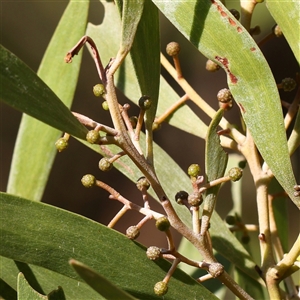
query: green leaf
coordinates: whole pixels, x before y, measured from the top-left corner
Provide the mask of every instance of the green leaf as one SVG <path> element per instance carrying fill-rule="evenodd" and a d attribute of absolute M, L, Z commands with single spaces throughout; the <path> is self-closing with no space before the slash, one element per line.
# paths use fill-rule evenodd
<path fill-rule="evenodd" d="M 129 294 L 123 291 L 109 281 L 98 273 L 87 266 L 73 259 L 69 262 L 81 278 L 85 281 L 95 290 L 101 295 L 107 299 L 114 299 L 131 300 L 138 299 L 133 297 Z"/>
<path fill-rule="evenodd" d="M 48 297 L 44 295 L 42 295 L 34 290 L 29 284 L 22 273 L 19 273 L 18 278 L 18 286 L 17 290 L 18 294 L 18 300 L 48 300 Z"/>
<path fill-rule="evenodd" d="M 29 115 L 23 115 L 14 152 L 8 185 L 8 192 L 38 201 L 40 201 L 57 151 L 54 144 L 61 134 L 62 130 L 84 139 L 87 130 L 76 120 L 67 108 L 71 106 L 78 78 L 82 53 L 70 66 L 64 62 L 64 56 L 71 47 L 76 44 L 79 38 L 85 33 L 89 2 L 70 1 L 58 25 L 46 51 L 38 71 L 38 75 L 52 90 L 57 95 L 55 96 L 35 74 L 14 56 L 5 52 L 7 59 L 5 63 L 7 72 L 3 73 L 5 86 L 5 93 L 2 100 Z M 61 99 L 67 107 L 62 104 L 57 97 Z M 41 121 L 39 121 L 29 116 L 30 114 Z M 48 124 L 58 129 L 53 128 L 41 122 Z"/>
<path fill-rule="evenodd" d="M 206 142 L 205 157 L 205 170 L 207 182 L 210 182 L 224 176 L 224 173 L 227 165 L 228 157 L 227 153 L 225 153 L 220 143 L 220 138 L 217 133 L 217 129 L 221 120 L 223 116 L 224 111 L 220 108 L 209 125 Z M 201 220 L 201 233 L 203 236 L 208 229 L 210 220 L 212 215 L 214 211 L 215 205 L 217 199 L 217 195 L 221 185 L 211 187 L 206 190 L 204 199 L 203 204 L 203 210 Z"/>
<path fill-rule="evenodd" d="M 235 279 L 238 284 L 248 293 L 251 294 L 252 299 L 266 299 L 267 297 L 266 289 L 264 289 L 262 285 L 252 278 L 248 276 L 237 268 L 234 270 L 235 274 Z"/>
<path fill-rule="evenodd" d="M 14 108 L 34 117 L 51 126 L 63 131 L 67 131 L 74 136 L 81 138 L 85 137 L 86 129 L 77 120 L 68 109 L 57 97 L 34 72 L 13 54 L 2 46 L 0 48 L 0 57 L 2 62 L 0 70 L 1 82 L 5 88 L 1 92 L 1 100 Z"/>
<path fill-rule="evenodd" d="M 94 40 L 99 50 L 103 63 L 106 64 L 111 57 L 115 57 L 118 50 L 121 38 L 121 24 L 119 15 L 113 3 L 103 2 L 105 10 L 104 22 L 99 25 L 88 24 L 87 30 L 86 34 Z M 127 56 L 124 62 L 119 69 L 115 77 L 116 79 L 116 85 L 133 103 L 137 104 L 141 93 L 148 94 L 152 96 L 155 100 L 155 93 L 151 91 L 142 91 L 139 85 L 137 77 L 138 75 L 140 81 L 143 80 L 145 85 L 148 84 L 147 80 L 142 79 L 142 77 L 155 76 L 155 75 L 150 74 L 152 72 L 156 73 L 154 66 L 150 68 L 147 63 L 148 59 L 143 59 L 143 66 L 139 66 L 142 71 L 137 71 L 140 75 L 137 74 L 134 68 L 131 56 Z M 207 127 L 191 109 L 186 105 L 180 107 L 168 120 L 169 124 L 187 132 L 203 138 L 205 138 Z M 158 106 L 156 114 L 159 116 L 165 112 L 170 106 L 180 98 L 176 92 L 171 87 L 161 75 L 160 78 L 160 85 Z M 152 79 L 148 86 L 155 89 L 156 79 Z M 138 26 L 137 37 L 138 39 L 140 35 L 139 28 Z M 139 55 L 140 58 L 145 50 L 145 49 Z M 132 52 L 135 48 L 135 44 L 134 42 Z M 155 36 L 151 37 L 154 41 Z M 108 36 L 107 32 L 111 32 Z M 154 52 L 154 48 L 150 53 Z M 147 41 L 146 47 L 147 48 L 148 43 Z M 146 73 L 149 68 L 148 74 Z M 150 49 L 146 50 L 150 52 Z"/>
<path fill-rule="evenodd" d="M 116 3 L 122 18 L 122 29 L 121 33 L 122 37 L 121 42 L 121 48 L 123 52 L 129 52 L 132 46 L 135 37 L 136 31 L 142 15 L 144 7 L 145 0 L 138 1 L 122 0 L 117 0 Z"/>
<path fill-rule="evenodd" d="M 300 200 L 295 197 L 293 187 L 296 183 L 292 168 L 288 150 L 280 100 L 277 87 L 269 66 L 262 53 L 250 35 L 225 7 L 220 1 L 185 1 L 175 2 L 152 0 L 161 11 L 173 24 L 200 52 L 220 65 L 227 72 L 227 82 L 236 102 L 240 107 L 244 119 L 262 156 L 278 180 L 295 204 L 300 208 Z"/>
<path fill-rule="evenodd" d="M 277 23 L 280 27 L 294 54 L 297 61 L 300 65 L 300 39 L 299 35 L 300 9 L 300 2 L 292 0 L 288 1 L 284 1 L 284 3 L 278 0 L 277 1 L 271 0 L 266 0 L 266 5 L 272 16 Z"/>
<path fill-rule="evenodd" d="M 89 287 L 86 283 L 80 282 L 77 280 L 46 269 L 38 266 L 27 264 L 22 262 L 14 261 L 10 259 L 0 256 L 0 275 L 11 288 L 17 290 L 17 284 L 16 277 L 20 271 L 24 274 L 28 282 L 34 289 L 40 293 L 45 294 L 52 297 L 52 292 L 60 292 L 60 289 L 52 291 L 54 287 L 62 286 L 64 291 L 65 297 L 67 299 L 104 299 L 99 294 Z M 3 297 L 6 299 L 15 299 L 12 297 Z M 61 297 L 60 299 L 62 300 L 65 298 Z"/>
<path fill-rule="evenodd" d="M 155 117 L 157 107 L 160 76 L 160 44 L 159 21 L 159 16 L 157 7 L 150 1 L 145 1 L 143 13 L 139 24 L 137 30 L 134 42 L 131 51 L 130 50 L 131 57 L 142 95 L 149 95 L 152 101 L 151 107 L 146 114 L 146 124 L 147 128 L 152 128 L 152 124 Z"/>
<path fill-rule="evenodd" d="M 72 258 L 83 262 L 98 272 L 101 270 L 101 274 L 111 282 L 135 297 L 142 299 L 161 299 L 152 292 L 154 284 L 163 279 L 172 264 L 164 260 L 153 262 L 147 259 L 144 247 L 137 243 L 133 242 L 123 235 L 102 225 L 83 217 L 40 202 L 35 202 L 0 192 L 0 205 L 3 211 L 0 216 L 0 232 L 2 244 L 0 250 L 0 255 L 13 259 L 43 267 L 78 281 L 81 285 L 82 280 L 72 269 L 67 262 Z M 169 283 L 169 290 L 164 299 L 191 299 L 195 298 L 216 299 L 216 297 L 210 293 L 194 280 L 180 270 L 176 270 Z"/>
<path fill-rule="evenodd" d="M 9 299 L 13 300 L 17 299 L 17 294 L 16 290 L 15 290 L 8 284 L 3 280 L 5 279 L 0 278 L 0 299 L 2 296 L 2 299 Z M 1 267 L 0 270 L 4 269 L 1 261 L 1 256 L 0 258 Z"/>

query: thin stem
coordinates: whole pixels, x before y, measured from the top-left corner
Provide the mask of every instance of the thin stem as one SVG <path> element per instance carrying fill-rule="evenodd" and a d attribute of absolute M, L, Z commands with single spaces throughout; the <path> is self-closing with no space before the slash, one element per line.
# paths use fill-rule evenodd
<path fill-rule="evenodd" d="M 279 274 L 279 276 L 283 276 L 283 275 L 295 262 L 299 256 L 300 254 L 300 234 L 299 234 L 295 242 L 290 250 L 277 265 L 277 269 Z"/>
<path fill-rule="evenodd" d="M 192 217 L 193 231 L 197 234 L 201 233 L 200 232 L 200 224 L 199 211 L 199 207 L 192 207 Z"/>
<path fill-rule="evenodd" d="M 163 54 L 161 52 L 161 63 L 168 72 L 177 82 L 182 88 L 191 100 L 212 119 L 215 116 L 216 112 L 206 101 L 199 96 L 196 92 L 188 83 L 184 78 L 177 78 L 177 73 L 173 66 L 172 66 Z M 231 135 L 234 139 L 240 143 L 245 139 L 245 136 L 242 134 L 236 129 L 223 117 L 220 123 L 220 126 L 224 129 L 230 128 L 231 130 Z"/>
<path fill-rule="evenodd" d="M 132 202 L 125 198 L 119 193 L 114 189 L 105 183 L 99 180 L 96 180 L 96 185 L 101 188 L 105 190 L 110 193 L 110 194 L 109 198 L 112 199 L 116 200 L 120 202 L 126 206 L 129 209 L 135 210 L 144 215 L 148 216 L 152 216 L 156 219 L 157 219 L 164 216 L 165 215 L 156 212 L 150 209 L 142 207 Z"/>
<path fill-rule="evenodd" d="M 187 94 L 185 94 L 176 102 L 172 105 L 160 116 L 156 118 L 154 122 L 157 124 L 161 124 L 164 121 L 172 114 L 183 104 L 188 100 L 189 100 L 189 98 Z"/>
<path fill-rule="evenodd" d="M 88 36 L 83 36 L 79 41 L 67 54 L 65 58 L 66 63 L 71 63 L 74 55 L 77 55 L 85 43 L 89 43 L 92 51 L 96 67 L 101 80 L 105 85 L 106 80 L 105 71 L 102 64 L 99 53 L 97 49 L 96 45 L 92 39 Z"/>
<path fill-rule="evenodd" d="M 114 217 L 109 223 L 107 226 L 109 228 L 113 228 L 116 224 L 125 214 L 129 209 L 125 204 L 121 209 Z"/>
<path fill-rule="evenodd" d="M 163 280 L 163 282 L 168 283 L 168 282 L 175 271 L 177 267 L 180 262 L 180 260 L 181 259 L 177 258 L 172 262 L 172 265 L 168 272 Z"/>
<path fill-rule="evenodd" d="M 172 234 L 171 233 L 170 229 L 166 230 L 165 233 L 167 238 L 168 246 L 169 251 L 173 251 L 175 248 L 175 246 Z"/>
<path fill-rule="evenodd" d="M 208 274 L 207 274 L 205 275 L 204 275 L 200 277 L 195 281 L 199 281 L 197 282 L 201 283 L 208 280 L 213 278 L 212 275 Z"/>
<path fill-rule="evenodd" d="M 74 112 L 71 113 L 77 118 L 80 123 L 88 127 L 93 128 L 97 130 L 102 131 L 109 134 L 109 135 L 113 136 L 117 135 L 117 131 L 114 129 L 110 127 L 99 123 L 81 114 Z"/>
<path fill-rule="evenodd" d="M 142 128 L 145 112 L 145 110 L 140 110 L 139 116 L 138 117 L 137 124 L 135 129 L 134 140 L 139 141 L 140 135 L 141 130 Z"/>
<path fill-rule="evenodd" d="M 240 1 L 241 7 L 241 23 L 249 33 L 250 30 L 251 24 L 251 21 L 254 9 L 257 3 L 255 0 L 242 0 Z"/>
<path fill-rule="evenodd" d="M 300 97 L 300 86 L 297 91 L 297 93 L 292 103 L 289 108 L 287 113 L 284 119 L 285 128 L 287 129 L 295 116 L 299 109 Z"/>

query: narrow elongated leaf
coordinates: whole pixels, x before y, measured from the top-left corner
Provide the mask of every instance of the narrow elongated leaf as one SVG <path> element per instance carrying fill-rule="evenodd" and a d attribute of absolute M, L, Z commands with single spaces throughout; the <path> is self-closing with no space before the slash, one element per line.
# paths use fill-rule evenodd
<path fill-rule="evenodd" d="M 224 151 L 220 144 L 220 138 L 217 133 L 217 129 L 220 122 L 223 116 L 224 111 L 220 108 L 212 120 L 209 127 L 206 141 L 205 160 L 205 170 L 207 182 L 210 182 L 224 176 L 224 174 L 227 164 L 228 159 L 228 155 Z M 203 210 L 201 220 L 201 233 L 203 236 L 208 229 L 210 220 L 214 210 L 220 185 L 220 184 L 210 188 L 206 190 L 204 199 L 203 204 Z"/>
<path fill-rule="evenodd" d="M 300 2 L 296 0 L 286 1 L 284 2 L 284 6 L 281 1 L 267 0 L 266 3 L 268 9 L 275 20 L 280 27 L 294 54 L 296 59 L 300 66 L 300 38 L 299 34 L 300 12 Z"/>
<path fill-rule="evenodd" d="M 126 57 L 125 61 L 121 66 L 115 77 L 116 79 L 116 85 L 133 103 L 137 104 L 141 93 L 149 95 L 155 100 L 155 91 L 157 83 L 155 78 L 157 70 L 154 64 L 156 64 L 155 57 L 149 59 L 148 53 L 155 55 L 155 45 L 154 50 L 152 43 L 156 37 L 154 34 L 156 29 L 156 22 L 153 26 L 151 23 L 150 30 L 154 25 L 153 35 L 148 38 L 152 40 L 145 43 L 144 47 L 138 57 L 134 67 L 131 59 L 132 55 Z M 113 3 L 104 2 L 105 16 L 102 24 L 96 26 L 89 23 L 86 34 L 92 37 L 98 47 L 103 63 L 106 64 L 111 57 L 115 57 L 120 45 L 121 35 L 121 24 L 119 15 Z M 169 124 L 194 135 L 205 138 L 207 127 L 188 106 L 181 106 L 168 120 Z M 160 83 L 159 98 L 157 110 L 157 117 L 162 114 L 175 102 L 180 98 L 161 75 L 160 77 Z M 137 39 L 141 34 L 138 26 Z M 145 87 L 141 90 L 138 80 L 140 81 L 140 85 Z M 136 48 L 134 42 L 132 52 Z M 154 66 L 149 66 L 149 61 Z M 153 78 L 148 81 L 148 77 Z M 147 51 L 144 55 L 145 48 Z M 136 64 L 138 69 L 135 70 Z M 148 15 L 147 11 L 144 12 Z M 142 43 L 139 42 L 138 46 Z"/>
<path fill-rule="evenodd" d="M 295 204 L 300 208 L 300 199 L 295 197 L 293 187 L 296 183 L 289 156 L 280 100 L 276 84 L 270 69 L 262 53 L 250 35 L 225 7 L 219 0 L 183 1 L 175 2 L 152 0 L 161 11 L 174 25 L 200 52 L 220 65 L 227 72 L 227 81 L 235 100 L 240 107 L 245 122 L 250 131 L 261 154 L 277 179 Z"/>
<path fill-rule="evenodd" d="M 74 279 L 81 283 L 82 279 L 76 274 L 68 264 L 70 258 L 82 261 L 95 270 L 99 270 L 103 276 L 135 297 L 142 299 L 161 299 L 153 293 L 153 287 L 155 283 L 162 280 L 170 267 L 170 263 L 164 260 L 153 262 L 147 259 L 144 247 L 137 243 L 133 242 L 121 234 L 102 225 L 83 217 L 43 203 L 27 200 L 0 192 L 0 204 L 3 210 L 0 216 L 0 232 L 2 244 L 0 250 L 0 255 L 13 259 L 40 266 Z M 170 281 L 168 293 L 164 299 L 194 299 L 216 299 L 216 297 L 187 275 L 178 269 Z"/>
<path fill-rule="evenodd" d="M 22 273 L 19 273 L 18 278 L 18 300 L 25 300 L 29 299 L 36 300 L 48 300 L 48 297 L 37 292 L 31 287 L 27 281 Z"/>
<path fill-rule="evenodd" d="M 133 300 L 138 298 L 135 298 L 129 294 L 123 291 L 106 279 L 97 272 L 93 270 L 87 266 L 73 259 L 69 262 L 72 267 L 73 267 L 80 277 L 86 281 L 89 285 L 101 295 L 107 299 L 112 299 Z"/>
<path fill-rule="evenodd" d="M 34 117 L 51 126 L 63 131 L 66 131 L 75 136 L 84 139 L 86 132 L 85 126 L 81 125 L 68 109 L 35 73 L 18 58 L 2 46 L 0 48 L 0 57 L 2 64 L 1 63 L 0 73 L 2 85 L 1 100 L 14 108 Z"/>
<path fill-rule="evenodd" d="M 157 107 L 160 75 L 160 49 L 159 16 L 157 7 L 150 1 L 145 1 L 145 5 L 140 22 L 138 26 L 135 38 L 132 48 L 130 52 L 136 75 L 142 95 L 150 96 L 152 102 L 151 106 L 146 115 L 146 124 L 147 128 L 152 128 L 152 124 L 155 117 Z"/>
<path fill-rule="evenodd" d="M 32 88 L 33 82 L 39 82 L 35 75 L 28 70 L 19 79 L 22 83 L 20 87 L 2 85 L 11 97 L 8 99 L 12 105 L 14 101 L 18 101 L 18 108 L 29 115 L 23 115 L 15 147 L 8 185 L 8 192 L 22 196 L 34 200 L 39 201 L 42 196 L 54 158 L 57 152 L 54 144 L 61 134 L 61 131 L 66 131 L 79 137 L 83 138 L 86 130 L 77 121 L 63 104 L 58 101 L 55 96 L 48 92 L 46 97 L 43 95 L 47 89 L 41 82 L 33 92 Z M 82 54 L 80 53 L 72 65 L 67 65 L 64 61 L 64 55 L 79 39 L 85 33 L 89 5 L 88 1 L 82 2 L 74 1 L 70 1 L 58 25 L 44 56 L 38 71 L 38 75 L 64 103 L 66 106 L 70 107 L 72 103 L 79 72 Z M 14 71 L 11 70 L 10 74 L 21 72 L 25 72 L 25 66 L 19 63 Z M 30 115 L 56 128 L 55 129 L 29 116 Z M 10 90 L 19 91 L 17 95 Z M 16 85 L 19 83 L 15 81 Z"/>
<path fill-rule="evenodd" d="M 98 293 L 89 287 L 86 283 L 80 282 L 77 280 L 46 269 L 41 267 L 20 262 L 0 256 L 0 276 L 13 289 L 17 290 L 17 282 L 16 278 L 19 272 L 22 272 L 29 283 L 35 290 L 41 293 L 50 295 L 54 287 L 62 286 L 66 299 L 105 299 L 101 297 Z M 9 297 L 3 297 L 6 299 L 13 299 L 15 298 Z"/>
<path fill-rule="evenodd" d="M 116 3 L 122 17 L 122 29 L 121 36 L 122 34 L 121 45 L 121 49 L 125 52 L 129 52 L 132 46 L 135 37 L 136 31 L 142 15 L 144 7 L 145 0 L 138 1 L 122 0 L 117 0 Z"/>

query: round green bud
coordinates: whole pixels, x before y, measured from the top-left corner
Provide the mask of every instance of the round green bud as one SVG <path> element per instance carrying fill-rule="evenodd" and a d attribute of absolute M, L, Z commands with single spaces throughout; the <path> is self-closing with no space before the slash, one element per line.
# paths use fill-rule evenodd
<path fill-rule="evenodd" d="M 132 240 L 135 240 L 137 237 L 138 239 L 138 237 L 140 233 L 139 228 L 136 226 L 130 226 L 126 231 L 126 236 Z"/>
<path fill-rule="evenodd" d="M 188 203 L 192 206 L 200 206 L 203 201 L 202 196 L 200 193 L 192 193 L 192 194 L 188 196 Z"/>
<path fill-rule="evenodd" d="M 164 217 L 161 217 L 156 220 L 156 224 L 155 224 L 158 230 L 163 231 L 165 231 L 169 229 L 170 225 L 170 223 L 167 217 L 166 216 L 162 216 Z"/>
<path fill-rule="evenodd" d="M 187 192 L 185 191 L 180 191 L 178 192 L 177 192 L 175 196 L 175 200 L 178 204 L 182 205 L 185 201 L 187 201 L 189 196 Z"/>
<path fill-rule="evenodd" d="M 99 131 L 95 130 L 91 130 L 87 133 L 86 138 L 86 139 L 89 143 L 94 144 L 98 144 L 100 140 L 100 138 Z"/>
<path fill-rule="evenodd" d="M 151 246 L 147 249 L 146 253 L 147 257 L 151 260 L 156 260 L 160 257 L 161 251 L 161 249 L 155 246 Z"/>
<path fill-rule="evenodd" d="M 232 181 L 235 181 L 233 182 L 240 180 L 243 174 L 243 170 L 237 167 L 236 167 L 229 169 L 228 175 Z"/>
<path fill-rule="evenodd" d="M 212 72 L 218 71 L 220 68 L 220 66 L 218 64 L 211 60 L 207 60 L 206 65 L 206 70 Z"/>
<path fill-rule="evenodd" d="M 166 51 L 169 56 L 175 56 L 179 54 L 180 50 L 180 45 L 176 42 L 172 42 L 168 43 L 166 47 Z"/>
<path fill-rule="evenodd" d="M 222 103 L 227 103 L 231 101 L 232 101 L 233 98 L 231 93 L 229 89 L 225 88 L 223 89 L 222 89 L 218 92 L 217 97 L 218 101 Z"/>
<path fill-rule="evenodd" d="M 137 125 L 138 119 L 136 116 L 131 116 L 130 118 L 130 122 L 132 126 L 133 129 L 135 129 Z"/>
<path fill-rule="evenodd" d="M 192 177 L 197 177 L 199 174 L 201 170 L 200 166 L 197 164 L 191 164 L 188 169 L 188 175 Z"/>
<path fill-rule="evenodd" d="M 162 281 L 158 282 L 157 282 L 154 287 L 154 293 L 159 296 L 162 296 L 166 294 L 168 290 L 168 288 L 167 283 L 166 283 Z"/>
<path fill-rule="evenodd" d="M 145 95 L 143 95 L 139 100 L 138 105 L 139 103 L 139 107 L 143 110 L 148 110 L 151 106 L 152 101 L 151 100 L 149 96 Z"/>
<path fill-rule="evenodd" d="M 238 20 L 240 19 L 240 15 L 239 11 L 238 11 L 235 9 L 231 9 L 229 10 L 234 17 Z"/>
<path fill-rule="evenodd" d="M 241 242 L 244 244 L 248 244 L 250 241 L 250 237 L 247 235 L 243 235 L 241 238 Z"/>
<path fill-rule="evenodd" d="M 58 152 L 61 152 L 65 150 L 66 148 L 67 150 L 68 144 L 68 140 L 64 138 L 60 138 L 56 141 L 55 146 L 57 148 Z"/>
<path fill-rule="evenodd" d="M 225 220 L 228 225 L 235 225 L 236 221 L 236 220 L 235 216 L 231 215 L 227 215 Z"/>
<path fill-rule="evenodd" d="M 99 162 L 99 169 L 103 171 L 108 171 L 112 169 L 113 165 L 109 160 L 108 158 L 102 158 Z"/>
<path fill-rule="evenodd" d="M 283 33 L 279 25 L 275 25 L 273 29 L 273 31 L 276 37 L 280 37 L 283 36 Z"/>
<path fill-rule="evenodd" d="M 140 191 L 147 190 L 149 189 L 150 185 L 149 181 L 144 177 L 140 177 L 137 182 L 136 185 L 137 187 Z"/>
<path fill-rule="evenodd" d="M 294 90 L 297 84 L 295 80 L 292 78 L 284 78 L 281 83 L 282 87 L 283 90 L 287 92 Z"/>
<path fill-rule="evenodd" d="M 102 104 L 102 108 L 107 111 L 109 110 L 109 107 L 107 101 L 103 101 Z"/>
<path fill-rule="evenodd" d="M 103 84 L 96 84 L 93 88 L 93 92 L 96 97 L 100 97 L 104 95 L 105 93 L 105 88 Z"/>
<path fill-rule="evenodd" d="M 90 174 L 86 174 L 88 175 L 84 175 L 81 180 L 81 184 L 82 183 L 84 187 L 89 188 L 93 187 L 96 183 L 96 180 L 94 176 Z"/>

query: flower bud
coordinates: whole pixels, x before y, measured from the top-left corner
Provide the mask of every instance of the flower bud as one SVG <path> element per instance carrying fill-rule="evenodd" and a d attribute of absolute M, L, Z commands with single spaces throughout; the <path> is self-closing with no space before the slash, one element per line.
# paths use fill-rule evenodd
<path fill-rule="evenodd" d="M 152 101 L 151 100 L 149 96 L 145 95 L 143 95 L 139 100 L 138 105 L 139 103 L 139 107 L 143 110 L 148 110 L 151 106 Z"/>
<path fill-rule="evenodd" d="M 297 85 L 295 80 L 292 78 L 284 78 L 281 83 L 282 89 L 286 92 L 288 92 L 294 90 L 296 86 Z"/>
<path fill-rule="evenodd" d="M 109 160 L 110 159 L 104 158 L 102 158 L 99 162 L 99 169 L 103 171 L 108 171 L 112 169 L 113 165 Z"/>
<path fill-rule="evenodd" d="M 99 143 L 100 139 L 99 131 L 95 130 L 91 130 L 87 133 L 86 138 L 86 139 L 89 143 L 93 144 L 95 144 Z"/>
<path fill-rule="evenodd" d="M 220 66 L 218 64 L 211 60 L 207 60 L 206 65 L 206 70 L 212 72 L 218 71 L 220 68 Z"/>
<path fill-rule="evenodd" d="M 147 257 L 151 260 L 156 260 L 160 257 L 161 251 L 161 249 L 155 246 L 151 246 L 147 249 L 146 253 Z"/>
<path fill-rule="evenodd" d="M 165 231 L 169 229 L 170 225 L 170 223 L 167 217 L 165 216 L 158 218 L 155 225 L 156 225 L 157 229 L 159 229 L 161 231 Z"/>
<path fill-rule="evenodd" d="M 96 184 L 96 180 L 94 176 L 90 174 L 86 174 L 88 175 L 84 175 L 81 180 L 81 184 L 82 183 L 84 187 L 88 188 L 92 187 Z"/>
<path fill-rule="evenodd" d="M 197 177 L 199 174 L 201 170 L 200 166 L 197 164 L 191 164 L 188 169 L 188 175 L 192 177 Z"/>
<path fill-rule="evenodd" d="M 228 225 L 235 225 L 236 221 L 236 217 L 232 215 L 227 215 L 225 220 Z"/>
<path fill-rule="evenodd" d="M 222 89 L 218 92 L 217 97 L 218 101 L 223 103 L 227 103 L 233 100 L 232 94 L 231 93 L 229 89 L 225 88 L 223 89 Z"/>
<path fill-rule="evenodd" d="M 68 140 L 64 138 L 60 138 L 56 141 L 55 146 L 57 148 L 58 152 L 61 152 L 65 150 L 66 148 L 67 150 L 68 144 Z"/>
<path fill-rule="evenodd" d="M 140 177 L 137 182 L 136 185 L 137 187 L 140 191 L 147 190 L 149 189 L 150 185 L 149 181 L 144 177 Z"/>
<path fill-rule="evenodd" d="M 107 101 L 103 101 L 102 104 L 102 108 L 106 111 L 110 110 L 109 109 L 109 107 Z"/>
<path fill-rule="evenodd" d="M 93 87 L 93 92 L 96 97 L 99 97 L 104 95 L 105 93 L 105 88 L 103 84 L 98 84 Z"/>
<path fill-rule="evenodd" d="M 139 228 L 136 226 L 130 226 L 126 231 L 126 236 L 132 240 L 135 240 L 137 237 L 138 239 L 138 237 L 140 233 Z"/>
<path fill-rule="evenodd" d="M 229 10 L 234 17 L 238 20 L 240 19 L 240 15 L 239 11 L 238 11 L 235 9 L 231 9 Z"/>
<path fill-rule="evenodd" d="M 187 192 L 185 191 L 181 191 L 177 192 L 175 196 L 175 200 L 178 204 L 182 205 L 184 202 L 188 200 L 188 196 L 189 196 Z"/>
<path fill-rule="evenodd" d="M 273 31 L 276 37 L 280 37 L 283 36 L 283 33 L 279 25 L 275 25 L 275 28 L 274 26 Z"/>
<path fill-rule="evenodd" d="M 172 42 L 168 43 L 166 47 L 166 51 L 169 56 L 175 56 L 179 54 L 180 50 L 180 45 L 176 42 Z"/>
<path fill-rule="evenodd" d="M 168 288 L 167 283 L 166 283 L 162 281 L 158 282 L 157 282 L 154 287 L 154 293 L 159 296 L 162 296 L 166 294 L 168 290 Z"/>
<path fill-rule="evenodd" d="M 243 170 L 237 167 L 236 167 L 229 169 L 228 175 L 232 181 L 235 181 L 233 182 L 240 180 L 240 178 L 241 178 L 243 174 Z"/>

